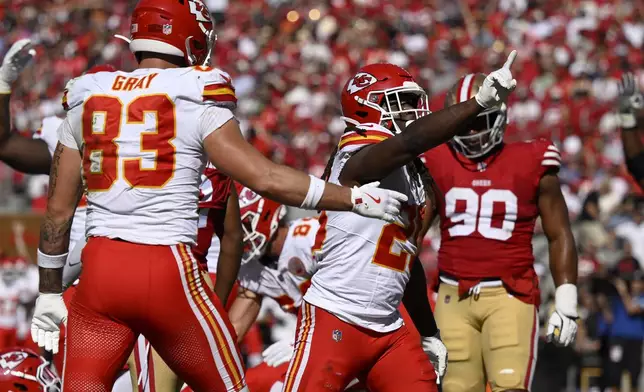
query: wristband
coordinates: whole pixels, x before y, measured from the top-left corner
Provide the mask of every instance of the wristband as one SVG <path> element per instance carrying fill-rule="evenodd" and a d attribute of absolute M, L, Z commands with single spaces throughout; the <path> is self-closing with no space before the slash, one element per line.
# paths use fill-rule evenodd
<path fill-rule="evenodd" d="M 567 283 L 563 284 L 556 288 L 555 295 L 555 306 L 557 311 L 561 312 L 565 316 L 574 318 L 578 317 L 577 310 L 578 301 L 577 288 L 574 284 Z"/>
<path fill-rule="evenodd" d="M 66 253 L 59 255 L 49 255 L 42 253 L 38 248 L 37 255 L 37 263 L 39 267 L 55 269 L 59 268 L 63 268 L 66 262 L 67 257 L 68 253 Z"/>
<path fill-rule="evenodd" d="M 324 192 L 326 182 L 312 175 L 309 175 L 310 179 L 309 189 L 305 198 L 300 207 L 304 209 L 315 209 L 320 201 Z"/>
<path fill-rule="evenodd" d="M 619 113 L 617 119 L 618 117 L 618 122 L 620 126 L 623 130 L 626 130 L 635 129 L 637 125 L 637 122 L 634 114 L 630 113 Z"/>

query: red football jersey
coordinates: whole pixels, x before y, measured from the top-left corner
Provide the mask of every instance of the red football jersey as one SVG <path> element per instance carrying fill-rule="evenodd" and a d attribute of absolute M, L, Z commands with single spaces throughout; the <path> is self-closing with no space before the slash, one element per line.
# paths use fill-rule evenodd
<path fill-rule="evenodd" d="M 440 215 L 441 241 L 438 257 L 438 270 L 443 274 L 457 280 L 463 293 L 483 279 L 501 279 L 519 298 L 522 294 L 527 302 L 536 302 L 539 298 L 533 298 L 539 289 L 533 267 L 532 239 L 536 219 L 539 213 L 537 202 L 539 181 L 546 172 L 559 169 L 561 159 L 557 146 L 546 140 L 504 144 L 497 153 L 478 163 L 469 160 L 456 152 L 446 144 L 429 151 L 423 156 L 426 164 L 435 181 L 437 188 L 437 210 Z"/>
<path fill-rule="evenodd" d="M 226 209 L 227 203 L 233 184 L 233 180 L 209 164 L 202 176 L 202 183 L 200 186 L 199 219 L 197 245 L 193 248 L 193 252 L 199 263 L 202 268 L 207 269 L 207 263 L 206 256 L 212 242 L 212 238 L 215 233 L 220 233 L 223 229 L 223 225 L 222 216 L 219 212 Z"/>

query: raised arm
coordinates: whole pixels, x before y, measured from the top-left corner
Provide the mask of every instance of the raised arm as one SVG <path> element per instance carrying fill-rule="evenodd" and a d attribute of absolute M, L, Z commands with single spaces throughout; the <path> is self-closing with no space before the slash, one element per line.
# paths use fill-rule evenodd
<path fill-rule="evenodd" d="M 426 151 L 444 143 L 463 131 L 465 126 L 479 114 L 486 109 L 504 102 L 516 85 L 511 73 L 510 68 L 516 57 L 516 51 L 512 51 L 503 67 L 489 74 L 481 88 L 474 98 L 467 101 L 427 115 L 414 121 L 399 134 L 383 141 L 363 148 L 347 161 L 340 175 L 340 182 L 344 185 L 349 186 L 368 183 L 382 179 L 394 170 L 411 162 L 421 154 Z"/>
<path fill-rule="evenodd" d="M 629 73 L 624 75 L 619 85 L 620 92 L 618 117 L 622 129 L 621 134 L 621 138 L 623 146 L 626 166 L 631 174 L 643 190 L 644 188 L 644 144 L 642 143 L 641 132 L 644 128 L 644 97 L 639 90 L 634 75 Z"/>
<path fill-rule="evenodd" d="M 0 160 L 16 170 L 31 174 L 49 174 L 51 162 L 51 156 L 47 146 L 43 140 L 33 139 L 11 131 L 10 97 L 11 86 L 36 52 L 31 47 L 30 40 L 24 39 L 16 42 L 7 53 L 0 68 Z"/>

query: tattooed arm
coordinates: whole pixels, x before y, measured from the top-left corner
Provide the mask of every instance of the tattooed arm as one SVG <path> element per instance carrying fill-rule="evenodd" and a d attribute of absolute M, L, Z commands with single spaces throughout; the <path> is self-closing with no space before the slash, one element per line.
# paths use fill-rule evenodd
<path fill-rule="evenodd" d="M 78 202 L 82 194 L 82 189 L 80 173 L 81 158 L 78 151 L 58 143 L 52 161 L 50 176 L 48 200 L 46 214 L 41 225 L 40 234 L 39 251 L 46 255 L 60 255 L 68 252 L 70 233 L 73 216 Z M 39 267 L 40 279 L 40 293 L 62 293 L 62 268 L 45 268 Z"/>

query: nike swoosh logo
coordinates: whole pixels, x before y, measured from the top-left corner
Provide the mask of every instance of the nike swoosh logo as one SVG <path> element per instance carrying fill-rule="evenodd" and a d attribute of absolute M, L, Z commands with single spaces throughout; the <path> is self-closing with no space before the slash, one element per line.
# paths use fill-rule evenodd
<path fill-rule="evenodd" d="M 68 264 L 70 267 L 80 264 L 81 262 L 80 260 L 74 263 L 71 262 L 71 260 L 69 260 Z"/>
<path fill-rule="evenodd" d="M 377 199 L 375 198 L 371 195 L 367 193 L 364 193 L 368 196 L 377 204 L 380 204 L 381 200 L 381 199 L 379 196 Z"/>

